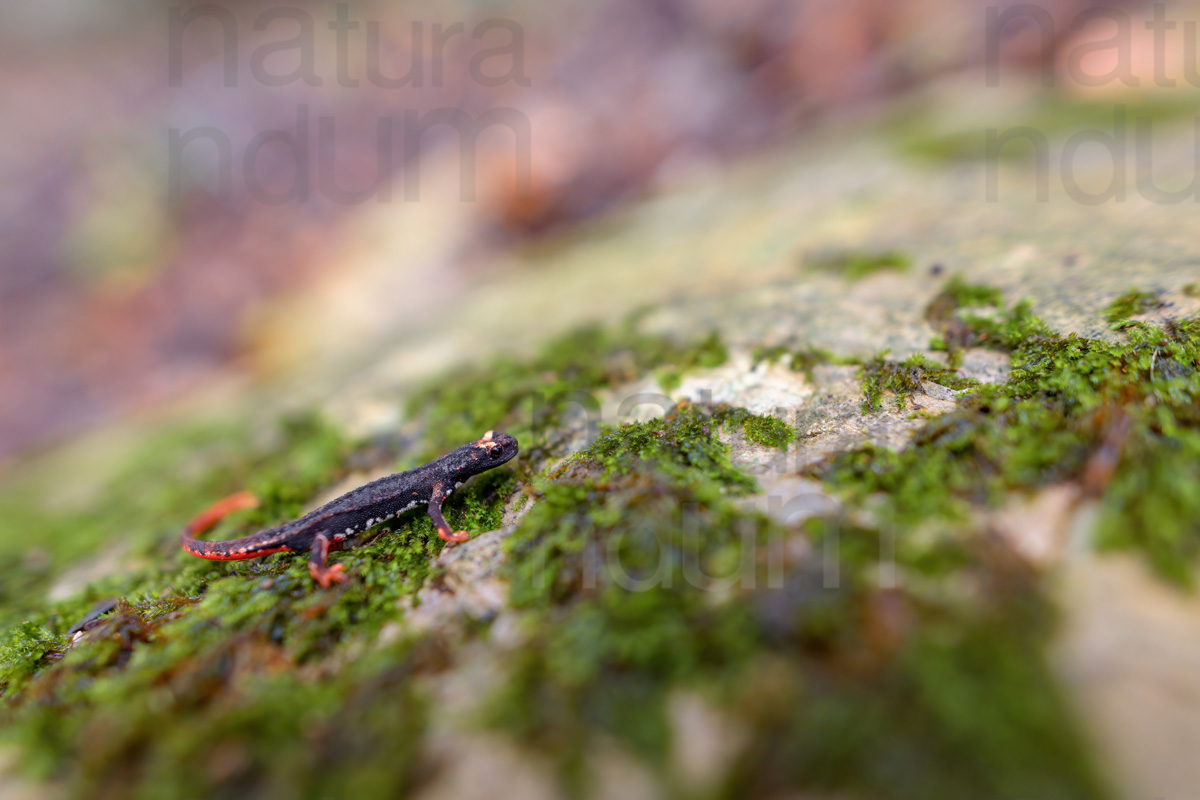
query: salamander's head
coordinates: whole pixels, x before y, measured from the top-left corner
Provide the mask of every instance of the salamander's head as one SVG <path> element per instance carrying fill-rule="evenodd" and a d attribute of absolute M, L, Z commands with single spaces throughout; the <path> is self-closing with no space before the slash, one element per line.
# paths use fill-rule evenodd
<path fill-rule="evenodd" d="M 517 455 L 519 448 L 516 437 L 497 431 L 488 431 L 479 439 L 458 449 L 455 454 L 460 456 L 456 461 L 455 468 L 460 480 L 482 472 L 505 463 Z"/>

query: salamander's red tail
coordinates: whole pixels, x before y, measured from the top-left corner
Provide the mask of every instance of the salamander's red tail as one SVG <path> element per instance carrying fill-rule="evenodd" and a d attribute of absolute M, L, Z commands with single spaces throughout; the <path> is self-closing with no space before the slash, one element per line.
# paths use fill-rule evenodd
<path fill-rule="evenodd" d="M 191 520 L 185 528 L 185 535 L 194 536 L 202 534 L 209 530 L 226 516 L 237 511 L 258 507 L 258 499 L 250 492 L 244 491 L 229 496 L 219 501 Z"/>
<path fill-rule="evenodd" d="M 213 546 L 217 543 L 199 541 L 195 537 L 208 531 L 226 516 L 237 511 L 257 507 L 258 499 L 250 492 L 244 491 L 229 496 L 219 501 L 192 519 L 180 534 L 180 543 L 183 550 L 198 557 L 217 560 L 230 560 L 237 557 L 219 551 Z M 255 557 L 247 554 L 246 558 Z"/>

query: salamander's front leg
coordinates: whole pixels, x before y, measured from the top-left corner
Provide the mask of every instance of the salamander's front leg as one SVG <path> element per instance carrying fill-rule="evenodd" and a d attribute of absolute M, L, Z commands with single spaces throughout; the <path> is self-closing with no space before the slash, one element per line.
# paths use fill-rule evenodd
<path fill-rule="evenodd" d="M 450 492 L 442 491 L 440 487 L 436 487 L 431 498 L 428 508 L 428 513 L 436 528 L 439 536 L 446 542 L 455 543 L 468 541 L 470 537 L 468 532 L 462 531 L 455 533 L 445 519 L 441 510 L 442 504 Z"/>
<path fill-rule="evenodd" d="M 327 566 L 327 560 L 330 549 L 330 540 L 326 534 L 318 534 L 314 540 L 310 551 L 309 570 L 312 577 L 325 589 L 329 588 L 331 583 L 343 583 L 348 579 L 344 572 L 345 566 L 339 563 L 332 566 Z"/>

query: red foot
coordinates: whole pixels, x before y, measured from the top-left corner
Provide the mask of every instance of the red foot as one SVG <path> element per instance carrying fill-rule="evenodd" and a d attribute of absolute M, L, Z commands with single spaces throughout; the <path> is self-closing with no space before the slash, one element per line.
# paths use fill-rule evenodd
<path fill-rule="evenodd" d="M 347 577 L 344 573 L 345 568 L 344 564 L 336 564 L 331 566 L 323 567 L 310 563 L 309 566 L 310 574 L 314 580 L 318 582 L 323 589 L 328 589 L 332 583 L 336 583 L 340 584 L 347 582 Z"/>
<path fill-rule="evenodd" d="M 459 543 L 469 541 L 470 537 L 469 533 L 466 531 L 462 531 L 455 533 L 450 533 L 445 531 L 439 530 L 438 533 L 443 540 L 449 543 Z"/>

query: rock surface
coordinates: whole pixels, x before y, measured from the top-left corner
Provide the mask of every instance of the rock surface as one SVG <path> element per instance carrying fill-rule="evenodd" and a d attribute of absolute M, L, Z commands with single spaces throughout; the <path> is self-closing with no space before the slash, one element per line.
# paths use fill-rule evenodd
<path fill-rule="evenodd" d="M 799 470 L 864 443 L 900 449 L 926 420 L 956 408 L 956 392 L 931 381 L 902 402 L 887 394 L 882 412 L 864 416 L 858 367 L 818 364 L 807 374 L 754 358 L 755 347 L 819 348 L 841 357 L 930 355 L 931 327 L 923 311 L 950 274 L 1001 288 L 1009 301 L 1030 297 L 1034 311 L 1058 331 L 1115 338 L 1103 318 L 1106 305 L 1132 286 L 1158 291 L 1162 305 L 1152 316 L 1197 314 L 1200 300 L 1182 289 L 1200 276 L 1195 242 L 1200 222 L 1190 205 L 1156 206 L 1140 198 L 1095 207 L 1066 200 L 1056 178 L 1050 203 L 1035 200 L 1036 175 L 1011 166 L 1001 169 L 1002 201 L 986 199 L 987 164 L 932 168 L 899 160 L 880 137 L 867 133 L 854 138 L 820 136 L 733 173 L 678 184 L 626 211 L 555 242 L 507 254 L 486 267 L 456 263 L 454 211 L 389 207 L 367 211 L 358 223 L 372 247 L 347 254 L 335 301 L 349 321 L 345 326 L 312 326 L 312 311 L 329 286 L 297 299 L 260 332 L 264 364 L 304 363 L 233 409 L 313 407 L 354 435 L 393 435 L 407 425 L 401 402 L 421 382 L 452 367 L 508 353 L 527 354 L 539 344 L 580 323 L 613 320 L 643 309 L 639 330 L 687 341 L 718 331 L 731 352 L 725 366 L 691 372 L 668 393 L 650 376 L 601 397 L 603 422 L 646 419 L 665 410 L 655 399 L 629 404 L 635 394 L 731 404 L 786 420 L 798 437 L 784 452 L 727 435 L 735 464 L 758 478 L 761 492 L 747 501 L 789 527 L 836 510 L 840 501 Z M 1127 798 L 1189 797 L 1200 784 L 1200 648 L 1200 611 L 1195 598 L 1165 587 L 1124 557 L 1094 556 L 1089 546 L 1092 518 L 1072 486 L 1051 486 L 1033 497 L 1013 496 L 977 520 L 1058 585 L 1064 620 L 1057 651 L 1057 670 Z M 416 632 L 453 638 L 469 626 L 490 625 L 488 636 L 425 688 L 448 709 L 423 747 L 434 776 L 419 797 L 559 797 L 553 769 L 528 749 L 470 727 L 481 685 L 501 681 L 496 654 L 520 650 L 526 634 L 510 612 L 502 571 L 504 543 L 520 517 L 511 508 L 503 527 L 441 552 L 428 581 L 379 634 L 382 647 Z M 696 794 L 721 780 L 746 745 L 740 727 L 691 692 L 672 694 L 666 721 L 675 734 L 668 760 L 673 781 Z M 657 797 L 665 787 L 621 746 L 600 739 L 589 751 L 589 768 L 604 776 L 593 796 Z M 850 281 L 816 267 L 830 252 L 905 252 L 913 265 Z M 1002 353 L 967 349 L 961 373 L 986 383 L 1003 381 L 1011 368 Z M 60 575 L 56 599 L 117 566 L 102 561 Z M 397 312 L 380 304 L 414 281 L 430 289 Z M 790 564 L 812 556 L 798 536 L 784 543 Z M 90 461 L 80 456 L 72 469 L 88 474 Z M 57 476 L 71 483 L 71 458 Z M 1191 143 L 1180 138 L 1170 145 L 1182 153 Z"/>

